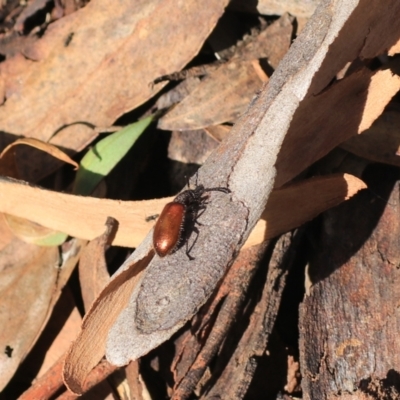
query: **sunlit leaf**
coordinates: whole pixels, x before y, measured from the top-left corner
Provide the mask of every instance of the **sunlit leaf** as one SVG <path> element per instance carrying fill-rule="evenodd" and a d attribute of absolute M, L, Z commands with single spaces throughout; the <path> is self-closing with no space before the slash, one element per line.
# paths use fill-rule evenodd
<path fill-rule="evenodd" d="M 98 184 L 118 163 L 126 154 L 143 132 L 149 125 L 152 121 L 154 117 L 148 117 L 128 126 L 119 131 L 112 134 L 100 141 L 90 149 L 81 161 L 80 168 L 78 171 L 74 185 L 73 194 L 89 195 Z"/>

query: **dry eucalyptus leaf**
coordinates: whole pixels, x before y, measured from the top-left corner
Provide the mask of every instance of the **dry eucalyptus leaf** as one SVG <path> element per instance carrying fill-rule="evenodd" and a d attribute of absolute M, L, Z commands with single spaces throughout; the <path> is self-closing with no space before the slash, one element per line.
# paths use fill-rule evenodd
<path fill-rule="evenodd" d="M 399 40 L 388 50 L 388 54 L 389 56 L 393 56 L 400 53 L 400 40 Z"/>
<path fill-rule="evenodd" d="M 120 116 L 140 105 L 156 93 L 148 85 L 158 76 L 181 69 L 196 55 L 225 9 L 228 0 L 212 0 L 206 5 L 192 0 L 181 3 L 169 0 L 154 0 L 145 2 L 125 1 L 117 5 L 107 0 L 96 0 L 74 13 L 51 24 L 27 56 L 33 61 L 22 60 L 20 55 L 5 61 L 0 65 L 1 77 L 4 82 L 6 100 L 0 108 L 0 129 L 5 132 L 47 141 L 55 135 L 51 142 L 66 149 L 80 150 L 97 135 L 92 126 L 109 126 Z"/>
<path fill-rule="evenodd" d="M 160 129 L 171 130 L 191 130 L 203 128 L 207 126 L 236 120 L 244 111 L 256 91 L 261 87 L 262 83 L 253 67 L 252 61 L 245 61 L 234 59 L 213 73 L 207 75 L 192 93 L 163 117 L 159 121 L 158 126 Z"/>
<path fill-rule="evenodd" d="M 101 235 L 104 230 L 104 223 L 109 215 L 120 222 L 112 245 L 120 245 L 128 247 L 137 247 L 153 225 L 155 221 L 146 221 L 146 217 L 159 214 L 165 205 L 171 198 L 143 201 L 121 201 L 78 196 L 54 192 L 22 184 L 15 181 L 0 180 L 0 191 L 7 194 L 0 197 L 0 211 L 14 214 L 20 217 L 33 219 L 42 225 L 66 232 L 73 236 L 91 240 Z M 294 228 L 311 219 L 316 215 L 332 206 L 330 202 L 331 197 L 339 202 L 346 199 L 345 194 L 354 193 L 350 189 L 356 190 L 362 188 L 362 183 L 357 178 L 350 178 L 346 176 L 333 178 L 327 177 L 305 181 L 300 184 L 292 185 L 274 191 L 263 215 L 268 222 L 268 231 L 265 233 L 265 222 L 260 221 L 251 236 L 251 245 L 260 244 L 266 237 L 270 238 Z M 311 190 L 320 193 L 319 199 L 312 203 L 306 194 L 301 194 L 303 189 L 307 193 Z M 20 198 L 30 198 L 29 203 L 25 205 L 17 201 Z M 309 201 L 310 205 L 299 209 L 295 206 Z M 349 193 L 341 191 L 349 184 Z M 335 193 L 335 187 L 341 190 Z M 350 179 L 352 183 L 345 183 Z"/>
<path fill-rule="evenodd" d="M 107 335 L 109 330 L 118 316 L 126 306 L 131 294 L 153 255 L 153 251 L 148 255 L 140 252 L 135 252 L 136 259 L 129 258 L 120 269 L 118 273 L 113 279 L 102 291 L 85 317 L 82 326 L 82 330 L 78 337 L 69 350 L 64 365 L 64 380 L 67 387 L 75 393 L 81 394 L 85 380 L 90 371 L 98 364 L 105 354 L 105 348 Z"/>
<path fill-rule="evenodd" d="M 250 235 L 244 246 L 248 247 L 259 244 L 264 240 L 270 239 L 295 228 L 312 219 L 321 213 L 331 208 L 336 206 L 355 195 L 359 191 L 366 188 L 365 183 L 356 177 L 346 174 L 337 174 L 337 175 L 317 177 L 307 180 L 275 190 L 271 194 L 261 218 Z"/>
<path fill-rule="evenodd" d="M 9 228 L 4 220 L 4 214 L 0 214 L 0 251 L 6 246 L 13 240 L 15 239 L 15 237 Z"/>
<path fill-rule="evenodd" d="M 0 293 L 0 324 L 2 328 L 0 332 L 0 348 L 10 350 L 0 352 L 0 390 L 4 388 L 32 347 L 35 343 L 49 318 L 54 306 L 60 295 L 62 289 L 69 278 L 77 262 L 83 241 L 74 241 L 69 244 L 63 254 L 63 264 L 59 266 L 60 256 L 57 248 L 45 248 L 25 243 L 15 238 L 0 250 L 0 274 L 1 278 Z"/>
<path fill-rule="evenodd" d="M 66 154 L 55 146 L 41 141 L 34 138 L 22 138 L 15 141 L 4 148 L 0 155 L 0 170 L 3 176 L 8 176 L 14 178 L 19 178 L 20 176 L 14 150 L 15 147 L 21 145 L 26 145 L 40 150 L 47 153 L 56 158 L 72 165 L 77 169 L 80 166 Z M 4 220 L 9 228 L 15 236 L 23 240 L 28 243 L 38 244 L 42 242 L 43 243 L 50 237 L 57 233 L 54 230 L 44 227 L 37 223 L 33 222 L 28 219 L 21 218 L 13 215 L 4 214 Z"/>
<path fill-rule="evenodd" d="M 400 77 L 393 74 L 391 70 L 379 70 L 374 72 L 364 69 L 339 81 L 323 92 L 309 97 L 300 104 L 293 116 L 293 120 L 284 140 L 276 165 L 278 173 L 275 183 L 276 188 L 280 186 L 291 179 L 298 173 L 317 160 L 328 153 L 331 149 L 350 137 L 362 132 L 366 129 L 377 119 L 391 99 L 400 90 Z"/>
<path fill-rule="evenodd" d="M 49 154 L 58 159 L 72 165 L 77 169 L 79 168 L 79 164 L 72 159 L 65 153 L 55 146 L 49 143 L 43 142 L 34 138 L 22 138 L 16 140 L 5 148 L 3 150 L 0 155 L 0 159 L 2 159 L 6 153 L 10 151 L 14 146 L 21 145 L 25 145 L 33 147 L 38 149 Z"/>
<path fill-rule="evenodd" d="M 24 218 L 17 217 L 17 216 L 4 213 L 4 220 L 7 226 L 15 236 L 27 243 L 37 244 L 55 234 L 56 232 L 55 230 L 45 227 L 37 223 Z"/>
<path fill-rule="evenodd" d="M 168 109 L 173 105 L 181 101 L 186 97 L 198 86 L 201 81 L 198 76 L 189 76 L 165 93 L 160 96 L 157 101 L 155 105 L 157 109 Z"/>
<path fill-rule="evenodd" d="M 74 237 L 92 240 L 104 233 L 104 223 L 110 215 L 120 223 L 113 244 L 128 247 L 134 247 L 143 240 L 144 236 L 154 224 L 154 220 L 147 220 L 147 218 L 160 213 L 165 204 L 172 199 L 165 198 L 160 200 L 138 201 L 124 201 L 78 196 L 46 190 L 21 182 L 5 178 L 0 178 L 0 211 L 19 217 L 28 219 L 41 225 L 55 230 L 64 232 Z M 19 199 L 29 199 L 23 202 Z"/>
<path fill-rule="evenodd" d="M 211 125 L 215 125 L 229 121 L 235 121 L 246 109 L 252 97 L 261 86 L 263 81 L 255 69 L 253 59 L 267 58 L 271 65 L 275 68 L 289 48 L 291 41 L 292 28 L 292 19 L 286 14 L 263 31 L 251 41 L 242 49 L 238 48 L 238 54 L 205 77 L 202 81 L 186 98 L 163 117 L 159 121 L 158 125 L 161 129 L 172 130 L 190 130 L 203 128 Z"/>
<path fill-rule="evenodd" d="M 0 389 L 4 388 L 33 345 L 48 318 L 51 311 L 49 306 L 52 302 L 59 272 L 58 268 L 59 258 L 58 250 L 54 248 L 42 248 L 24 243 L 16 239 L 0 251 L 0 273 L 1 277 L 0 294 L 1 299 L 0 304 L 0 350 Z M 8 348 L 10 353 L 4 350 Z"/>
<path fill-rule="evenodd" d="M 396 111 L 390 111 L 388 110 L 383 113 L 374 123 L 371 127 L 363 132 L 359 135 L 351 138 L 342 144 L 341 147 L 350 152 L 366 159 L 376 162 L 384 163 L 397 166 L 400 166 L 400 158 L 397 154 L 400 146 L 400 133 L 399 129 L 400 119 L 400 113 Z"/>

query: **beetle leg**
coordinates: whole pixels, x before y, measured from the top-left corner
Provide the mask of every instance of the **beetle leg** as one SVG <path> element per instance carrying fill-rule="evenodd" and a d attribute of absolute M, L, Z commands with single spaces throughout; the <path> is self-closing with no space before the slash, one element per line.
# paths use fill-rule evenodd
<path fill-rule="evenodd" d="M 206 207 L 205 206 L 201 206 L 200 208 L 199 206 L 199 209 L 197 213 L 198 214 L 194 216 L 194 223 L 199 225 L 203 225 L 198 221 L 198 218 L 202 216 L 204 213 L 206 209 Z"/>
<path fill-rule="evenodd" d="M 190 255 L 190 253 L 194 246 L 197 241 L 199 235 L 199 231 L 197 227 L 193 226 L 192 229 L 193 232 L 196 233 L 196 236 L 189 249 L 189 240 L 186 241 L 186 255 L 188 256 L 189 260 L 194 260 L 195 258 Z"/>

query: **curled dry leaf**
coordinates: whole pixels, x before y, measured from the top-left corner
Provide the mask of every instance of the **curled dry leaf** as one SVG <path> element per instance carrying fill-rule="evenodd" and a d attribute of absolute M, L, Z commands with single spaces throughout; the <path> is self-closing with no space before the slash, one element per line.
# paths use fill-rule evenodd
<path fill-rule="evenodd" d="M 50 238 L 54 237 L 56 230 L 50 229 L 30 220 L 5 213 L 4 216 L 4 221 L 13 234 L 17 237 L 25 242 L 40 245 L 45 242 Z"/>
<path fill-rule="evenodd" d="M 139 251 L 134 253 L 135 257 L 126 261 L 120 269 L 118 273 L 113 279 L 102 291 L 85 317 L 82 325 L 82 329 L 80 334 L 69 350 L 64 366 L 64 381 L 68 388 L 74 393 L 81 394 L 84 386 L 84 383 L 89 373 L 100 361 L 104 357 L 107 334 L 113 324 L 118 316 L 126 306 L 133 290 L 148 264 L 154 253 L 144 254 Z"/>
<path fill-rule="evenodd" d="M 74 237 L 91 240 L 101 235 L 104 231 L 104 223 L 110 215 L 120 223 L 113 244 L 129 247 L 134 247 L 143 240 L 150 227 L 154 224 L 154 220 L 146 221 L 147 217 L 160 213 L 166 202 L 171 199 L 166 199 L 135 202 L 103 199 L 65 194 L 46 190 L 13 180 L 0 177 L 0 187 L 5 191 L 0 192 L 0 211 L 22 218 L 26 218 L 49 228 L 65 232 Z M 30 199 L 26 202 L 17 201 L 22 198 Z"/>
<path fill-rule="evenodd" d="M 0 155 L 0 159 L 3 158 L 6 153 L 15 146 L 20 145 L 27 145 L 38 149 L 47 153 L 60 160 L 73 165 L 77 169 L 79 168 L 79 164 L 69 157 L 66 153 L 62 151 L 57 147 L 53 145 L 34 138 L 22 138 L 16 140 L 5 148 L 3 150 Z"/>
<path fill-rule="evenodd" d="M 261 218 L 250 235 L 245 246 L 252 246 L 260 243 L 264 240 L 270 239 L 297 227 L 314 218 L 321 213 L 339 204 L 355 195 L 359 191 L 366 188 L 365 183 L 359 179 L 349 174 L 338 174 L 338 175 L 319 177 L 298 183 L 276 190 L 272 192 Z"/>
<path fill-rule="evenodd" d="M 19 178 L 19 173 L 14 151 L 10 151 L 16 146 L 25 145 L 36 148 L 51 155 L 56 158 L 72 165 L 77 169 L 80 166 L 66 154 L 55 146 L 51 144 L 43 142 L 34 138 L 22 138 L 15 141 L 4 148 L 0 155 L 0 168 L 2 175 L 14 178 Z M 51 240 L 59 236 L 54 230 L 42 226 L 28 219 L 20 218 L 13 215 L 5 214 L 3 222 L 5 222 L 11 231 L 19 238 L 28 243 L 39 244 L 45 244 L 52 245 Z M 61 242 L 65 241 L 65 236 L 61 234 Z"/>
<path fill-rule="evenodd" d="M 91 397 L 95 399 L 114 400 L 116 396 L 112 393 L 116 390 L 118 394 L 121 394 L 119 385 L 123 382 L 119 381 L 117 388 L 114 382 L 118 382 L 118 377 L 121 377 L 121 371 L 113 376 L 110 382 L 106 379 L 118 369 L 116 366 L 110 364 L 107 360 L 103 359 L 89 374 L 86 380 L 83 388 L 83 392 L 88 392 L 90 389 L 90 394 L 86 397 Z M 59 400 L 76 400 L 77 396 L 67 391 L 58 397 Z"/>
<path fill-rule="evenodd" d="M 121 201 L 78 196 L 54 192 L 7 180 L 0 180 L 0 192 L 5 193 L 0 199 L 0 211 L 23 218 L 29 218 L 42 225 L 52 229 L 67 232 L 69 235 L 91 240 L 101 235 L 104 231 L 104 223 L 109 215 L 120 223 L 112 244 L 129 247 L 137 247 L 142 241 L 155 221 L 147 219 L 150 215 L 158 215 L 171 198 L 143 201 Z M 245 245 L 246 247 L 254 245 L 292 229 L 313 218 L 325 210 L 336 205 L 350 197 L 366 186 L 356 177 L 346 175 L 341 175 L 311 179 L 273 191 L 261 218 L 254 229 Z M 30 198 L 29 204 L 18 202 L 19 198 Z M 315 199 L 315 193 L 320 194 Z"/>

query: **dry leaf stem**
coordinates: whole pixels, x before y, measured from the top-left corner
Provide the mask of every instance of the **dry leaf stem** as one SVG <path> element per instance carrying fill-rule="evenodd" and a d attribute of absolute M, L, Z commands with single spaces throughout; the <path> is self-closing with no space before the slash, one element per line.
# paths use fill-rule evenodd
<path fill-rule="evenodd" d="M 62 355 L 45 374 L 34 382 L 31 387 L 20 396 L 18 400 L 45 400 L 49 399 L 57 393 L 63 386 L 62 371 L 65 358 L 65 355 Z"/>
<path fill-rule="evenodd" d="M 20 396 L 18 400 L 48 400 L 54 397 L 54 396 L 64 385 L 62 371 L 65 359 L 65 353 L 45 374 L 34 382 L 31 387 Z M 117 369 L 117 367 L 111 365 L 106 360 L 102 360 L 90 373 L 83 387 L 83 394 L 105 379 Z M 58 400 L 72 400 L 78 398 L 78 396 L 66 390 L 64 393 L 57 397 Z"/>

